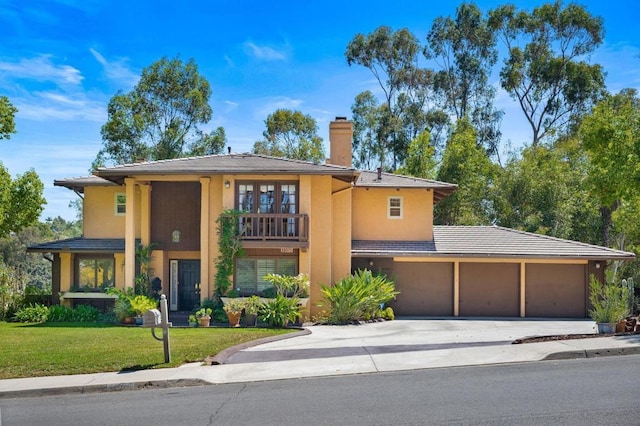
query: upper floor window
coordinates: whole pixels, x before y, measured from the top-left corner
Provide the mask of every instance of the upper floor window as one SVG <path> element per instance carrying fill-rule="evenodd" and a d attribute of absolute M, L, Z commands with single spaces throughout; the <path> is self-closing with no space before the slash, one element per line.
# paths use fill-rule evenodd
<path fill-rule="evenodd" d="M 116 193 L 115 196 L 115 207 L 114 211 L 116 216 L 121 215 L 125 215 L 126 213 L 126 197 L 125 193 Z"/>
<path fill-rule="evenodd" d="M 388 219 L 401 219 L 403 216 L 403 197 L 392 196 L 394 197 L 388 197 Z"/>
<path fill-rule="evenodd" d="M 293 214 L 298 211 L 297 198 L 297 184 L 286 182 L 240 182 L 237 187 L 236 204 L 236 208 L 242 212 L 251 213 L 282 213 Z"/>

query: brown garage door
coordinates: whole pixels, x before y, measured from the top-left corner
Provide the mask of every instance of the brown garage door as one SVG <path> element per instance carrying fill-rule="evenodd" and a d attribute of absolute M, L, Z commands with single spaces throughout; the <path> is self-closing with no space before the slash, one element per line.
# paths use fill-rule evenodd
<path fill-rule="evenodd" d="M 526 302 L 525 313 L 527 317 L 557 317 L 584 318 L 586 314 L 586 291 L 587 287 L 585 265 L 526 264 Z"/>
<path fill-rule="evenodd" d="M 400 293 L 392 304 L 393 309 L 396 315 L 430 316 L 453 316 L 453 263 L 428 263 L 406 262 L 395 262 L 393 266 L 393 276 L 396 288 Z"/>
<path fill-rule="evenodd" d="M 459 279 L 460 299 L 459 312 L 460 316 L 519 316 L 519 264 L 499 263 L 459 263 L 460 275 Z"/>

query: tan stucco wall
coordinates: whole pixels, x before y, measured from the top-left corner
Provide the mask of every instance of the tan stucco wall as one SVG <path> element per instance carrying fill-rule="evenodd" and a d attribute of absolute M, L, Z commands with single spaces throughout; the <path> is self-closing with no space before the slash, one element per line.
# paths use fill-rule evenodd
<path fill-rule="evenodd" d="M 351 185 L 338 181 L 334 181 L 332 189 L 332 272 L 331 284 L 335 283 L 351 273 L 351 231 L 352 191 Z"/>
<path fill-rule="evenodd" d="M 124 238 L 125 234 L 125 215 L 120 216 L 115 214 L 115 193 L 125 193 L 125 186 L 119 187 L 108 186 L 110 187 L 89 187 L 85 188 L 83 207 L 83 233 L 86 238 Z M 140 191 L 136 190 L 136 237 L 140 238 Z"/>
<path fill-rule="evenodd" d="M 353 239 L 364 240 L 408 240 L 431 241 L 433 237 L 433 192 L 422 189 L 412 189 L 354 188 L 353 192 L 352 223 Z M 391 219 L 387 217 L 388 209 L 388 200 L 389 196 L 403 198 L 403 217 L 399 219 L 395 218 Z"/>

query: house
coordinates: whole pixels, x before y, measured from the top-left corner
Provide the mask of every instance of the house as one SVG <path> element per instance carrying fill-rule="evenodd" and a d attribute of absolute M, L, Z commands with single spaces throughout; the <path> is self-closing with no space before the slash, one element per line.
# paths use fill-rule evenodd
<path fill-rule="evenodd" d="M 433 226 L 433 206 L 456 189 L 454 184 L 384 173 L 355 170 L 351 164 L 352 123 L 341 117 L 330 123 L 330 161 L 320 164 L 249 154 L 228 154 L 129 164 L 98 169 L 94 176 L 56 180 L 54 184 L 74 191 L 83 197 L 83 237 L 30 246 L 29 250 L 53 255 L 53 292 L 62 294 L 64 303 L 98 303 L 106 297 L 99 289 L 107 286 L 130 287 L 135 282 L 137 245 L 155 244 L 151 266 L 169 300 L 170 310 L 189 310 L 213 293 L 218 241 L 216 220 L 225 209 L 238 209 L 245 256 L 236 259 L 234 287 L 247 294 L 261 292 L 267 285 L 262 277 L 268 273 L 308 274 L 311 281 L 311 316 L 319 309 L 313 304 L 320 299 L 320 284 L 335 283 L 356 269 L 366 268 L 383 272 L 393 278 L 400 293 L 393 305 L 397 315 L 454 316 L 586 317 L 588 306 L 588 283 L 591 273 L 601 278 L 607 261 L 633 259 L 632 253 L 493 226 Z"/>

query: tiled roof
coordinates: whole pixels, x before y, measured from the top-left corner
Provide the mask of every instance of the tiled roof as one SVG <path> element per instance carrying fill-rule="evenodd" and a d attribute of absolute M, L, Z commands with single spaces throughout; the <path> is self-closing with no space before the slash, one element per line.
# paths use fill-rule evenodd
<path fill-rule="evenodd" d="M 67 188 L 77 192 L 83 193 L 85 187 L 92 186 L 106 186 L 117 185 L 112 182 L 102 178 L 95 176 L 83 176 L 85 177 L 68 178 L 62 179 L 58 179 L 54 180 L 54 186 L 58 186 Z"/>
<path fill-rule="evenodd" d="M 353 240 L 352 245 L 352 254 L 364 256 L 412 256 L 445 257 L 451 256 L 462 257 L 513 257 L 536 258 L 606 259 L 632 259 L 636 257 L 633 253 L 567 240 L 495 226 L 434 226 L 434 242 L 414 241 L 375 241 Z"/>
<path fill-rule="evenodd" d="M 386 173 L 381 173 L 379 180 L 377 172 L 369 171 L 361 171 L 355 185 L 357 187 L 367 187 L 371 188 L 375 187 L 386 188 L 422 188 L 434 190 L 435 200 L 437 202 L 457 189 L 457 185 L 444 182 L 401 175 Z"/>
<path fill-rule="evenodd" d="M 224 155 L 213 155 L 136 163 L 97 169 L 95 175 L 119 182 L 126 176 L 137 175 L 159 175 L 198 174 L 255 174 L 272 175 L 276 174 L 291 175 L 301 174 L 330 175 L 338 177 L 351 181 L 357 172 L 352 168 L 328 164 L 315 164 L 310 162 L 252 154 L 228 154 Z"/>
<path fill-rule="evenodd" d="M 95 238 L 73 238 L 32 245 L 27 248 L 27 252 L 77 252 L 106 253 L 125 252 L 125 239 Z"/>

